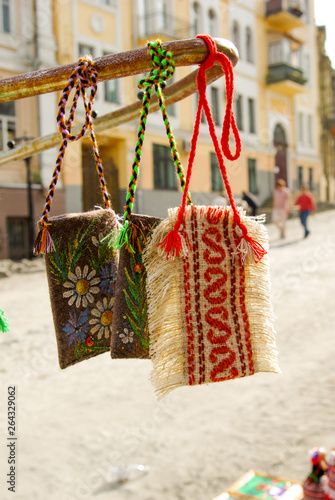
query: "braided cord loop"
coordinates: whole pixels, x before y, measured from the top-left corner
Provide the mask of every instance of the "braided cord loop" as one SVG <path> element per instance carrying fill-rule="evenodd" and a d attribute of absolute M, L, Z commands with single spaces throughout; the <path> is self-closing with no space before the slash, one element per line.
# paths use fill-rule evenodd
<path fill-rule="evenodd" d="M 124 210 L 124 224 L 119 230 L 113 233 L 110 242 L 116 249 L 126 245 L 130 251 L 134 251 L 130 243 L 131 239 L 131 230 L 130 220 L 133 207 L 139 172 L 146 125 L 150 106 L 150 100 L 154 86 L 157 95 L 165 126 L 173 159 L 183 192 L 185 187 L 186 182 L 176 144 L 166 111 L 163 97 L 161 89 L 162 84 L 174 75 L 175 67 L 171 52 L 162 49 L 160 39 L 155 42 L 149 42 L 148 46 L 152 63 L 152 68 L 150 73 L 146 78 L 142 79 L 138 82 L 138 88 L 144 89 L 143 102 L 141 113 L 134 159 L 132 166 L 132 171 L 129 183 Z M 191 204 L 190 194 L 188 192 L 186 204 Z"/>
<path fill-rule="evenodd" d="M 110 208 L 110 203 L 105 181 L 92 119 L 92 108 L 97 90 L 97 71 L 94 66 L 91 56 L 85 56 L 80 58 L 77 66 L 70 76 L 67 84 L 63 91 L 58 105 L 57 120 L 57 124 L 62 137 L 62 141 L 59 150 L 51 182 L 49 187 L 41 220 L 41 230 L 37 236 L 33 250 L 35 254 L 48 253 L 54 250 L 54 245 L 51 237 L 47 229 L 50 224 L 48 221 L 52 201 L 63 162 L 64 157 L 69 141 L 76 141 L 83 137 L 86 133 L 89 130 L 96 162 L 96 166 L 99 178 L 105 205 L 105 208 Z M 85 120 L 81 129 L 77 135 L 72 135 L 71 130 L 80 95 L 82 95 L 85 112 Z M 75 89 L 74 95 L 68 118 L 65 118 L 65 110 L 70 94 L 73 89 Z M 88 98 L 86 92 L 90 87 L 91 91 Z"/>
<path fill-rule="evenodd" d="M 231 208 L 234 214 L 234 220 L 238 235 L 237 247 L 243 261 L 248 254 L 253 256 L 255 262 L 259 262 L 266 253 L 265 249 L 248 235 L 247 227 L 243 223 L 235 203 L 224 160 L 224 156 L 231 160 L 236 160 L 241 154 L 241 142 L 233 113 L 232 103 L 233 105 L 234 82 L 232 65 L 229 59 L 225 54 L 218 52 L 215 42 L 209 35 L 198 35 L 197 38 L 202 38 L 207 44 L 210 54 L 200 66 L 197 78 L 197 83 L 199 95 L 198 107 L 196 117 L 193 136 L 191 142 L 191 149 L 189 157 L 186 184 L 181 205 L 179 209 L 178 218 L 174 228 L 158 246 L 165 252 L 167 259 L 175 257 L 190 246 L 187 233 L 181 229 L 184 220 L 186 205 L 186 194 L 189 188 L 196 151 L 197 142 L 200 130 L 201 114 L 203 108 L 209 127 L 210 133 L 229 200 Z M 221 142 L 217 137 L 215 126 L 206 94 L 206 70 L 213 66 L 217 60 L 221 65 L 225 73 L 227 100 L 226 109 L 222 130 Z M 230 151 L 229 142 L 230 129 L 232 131 L 235 139 L 236 149 L 234 154 Z"/>

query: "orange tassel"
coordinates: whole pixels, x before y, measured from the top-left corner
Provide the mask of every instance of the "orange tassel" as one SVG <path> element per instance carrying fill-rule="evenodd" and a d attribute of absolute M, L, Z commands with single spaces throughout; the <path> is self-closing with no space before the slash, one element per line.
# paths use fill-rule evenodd
<path fill-rule="evenodd" d="M 36 255 L 49 253 L 55 250 L 54 244 L 50 234 L 47 226 L 51 224 L 46 224 L 48 225 L 43 226 L 41 230 L 39 232 L 36 238 L 33 250 L 33 253 Z"/>

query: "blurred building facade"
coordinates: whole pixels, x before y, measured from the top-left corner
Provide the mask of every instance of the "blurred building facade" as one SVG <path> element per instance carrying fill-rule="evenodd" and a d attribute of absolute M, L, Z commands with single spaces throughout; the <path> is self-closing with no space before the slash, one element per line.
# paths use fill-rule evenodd
<path fill-rule="evenodd" d="M 319 78 L 320 100 L 321 134 L 320 141 L 325 187 L 325 201 L 331 201 L 335 199 L 335 109 L 335 73 L 331 66 L 331 62 L 325 51 L 326 30 L 323 25 L 318 28 L 318 42 L 319 64 Z"/>
<path fill-rule="evenodd" d="M 327 182 L 320 151 L 321 124 L 320 115 L 319 63 L 313 0 L 132 0 L 31 0 L 27 2 L 16 0 L 18 8 L 14 17 L 17 31 L 21 29 L 19 9 L 27 8 L 35 30 L 31 35 L 31 42 L 18 49 L 17 59 L 21 61 L 12 71 L 0 58 L 1 76 L 43 67 L 71 63 L 87 52 L 96 58 L 106 54 L 122 52 L 146 45 L 147 41 L 159 38 L 163 41 L 195 37 L 198 32 L 229 39 L 238 47 L 240 59 L 235 69 L 235 115 L 242 139 L 242 156 L 237 162 L 226 162 L 234 194 L 239 197 L 244 190 L 256 194 L 262 203 L 271 198 L 276 178 L 284 178 L 292 190 L 297 190 L 303 182 L 308 182 L 317 199 L 327 199 Z M 161 115 L 157 112 L 149 115 L 142 155 L 141 170 L 136 195 L 135 211 L 165 217 L 168 207 L 180 205 L 181 198 Z M 60 187 L 56 190 L 55 201 L 51 214 L 89 210 L 102 201 L 89 140 L 70 144 L 65 157 Z M 97 135 L 113 209 L 122 212 L 137 140 L 138 119 Z M 207 125 L 202 122 L 191 189 L 193 203 L 210 204 L 224 191 Z M 29 130 L 29 135 L 45 135 L 56 128 L 57 95 L 48 95 L 15 103 L 17 111 L 30 100 L 33 112 L 24 112 L 19 120 L 22 131 Z M 94 108 L 99 116 L 136 101 L 138 76 L 100 83 Z M 168 110 L 183 165 L 186 170 L 198 98 L 194 95 L 172 106 Z M 208 96 L 219 135 L 225 111 L 225 93 L 223 78 L 208 87 Z M 51 178 L 57 151 L 52 149 L 34 160 L 39 181 L 39 192 L 44 194 Z M 0 189 L 16 168 L 19 172 L 24 186 L 24 162 L 0 168 Z M 172 80 L 176 81 L 190 72 L 190 68 L 178 67 Z M 1 254 L 0 258 L 8 256 L 8 239 Z M 45 15 L 36 15 L 38 1 Z M 35 215 L 36 221 L 43 208 L 43 200 Z M 29 57 L 20 53 L 31 50 Z"/>
<path fill-rule="evenodd" d="M 0 79 L 35 70 L 56 65 L 56 41 L 54 36 L 52 23 L 53 17 L 51 0 L 15 0 L 1 2 L 0 17 Z M 0 167 L 0 258 L 18 259 L 29 256 L 30 250 L 29 225 L 32 218 L 34 227 L 42 208 L 45 195 L 42 186 L 42 176 L 45 171 L 55 160 L 55 153 L 51 150 L 27 160 L 10 162 Z M 8 141 L 13 141 L 17 144 L 49 133 L 55 130 L 55 111 L 57 104 L 57 95 L 47 94 L 46 95 L 9 102 L 0 103 L 0 150 L 8 150 Z M 32 203 L 30 208 L 27 186 L 28 162 L 31 173 L 31 191 Z M 62 192 L 54 205 L 62 210 L 64 205 Z"/>

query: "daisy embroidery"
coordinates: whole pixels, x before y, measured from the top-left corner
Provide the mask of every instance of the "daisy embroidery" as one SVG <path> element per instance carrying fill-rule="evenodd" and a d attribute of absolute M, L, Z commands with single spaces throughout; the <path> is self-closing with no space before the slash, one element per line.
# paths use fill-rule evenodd
<path fill-rule="evenodd" d="M 124 333 L 121 333 L 119 336 L 123 343 L 127 344 L 128 343 L 132 343 L 134 339 L 134 332 L 131 330 L 127 328 L 124 328 Z"/>
<path fill-rule="evenodd" d="M 68 280 L 62 285 L 69 290 L 63 291 L 63 297 L 69 299 L 68 303 L 70 307 L 74 304 L 78 308 L 82 306 L 87 308 L 89 301 L 91 304 L 94 300 L 93 294 L 99 293 L 99 289 L 98 285 L 101 279 L 95 276 L 97 271 L 93 270 L 89 271 L 88 265 L 85 265 L 82 271 L 79 266 L 77 266 L 74 273 L 68 273 Z"/>
<path fill-rule="evenodd" d="M 89 321 L 90 325 L 94 325 L 91 329 L 91 333 L 93 334 L 97 333 L 98 340 L 104 336 L 106 339 L 110 336 L 112 325 L 113 314 L 113 310 L 114 302 L 115 298 L 113 296 L 109 301 L 105 296 L 102 301 L 97 301 L 96 308 L 92 309 L 91 315 L 95 317 Z"/>
<path fill-rule="evenodd" d="M 88 321 L 88 307 L 84 311 L 80 311 L 78 314 L 74 311 L 69 312 L 69 317 L 68 321 L 62 329 L 68 337 L 69 345 L 74 344 L 74 346 L 77 342 L 82 343 L 86 341 L 88 332 L 90 327 Z"/>

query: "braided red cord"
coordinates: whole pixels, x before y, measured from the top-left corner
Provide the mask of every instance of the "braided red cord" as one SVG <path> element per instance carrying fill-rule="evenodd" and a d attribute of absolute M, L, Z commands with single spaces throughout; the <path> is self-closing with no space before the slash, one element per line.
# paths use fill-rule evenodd
<path fill-rule="evenodd" d="M 186 208 L 186 201 L 190 183 L 196 153 L 196 149 L 200 128 L 202 108 L 204 109 L 215 151 L 218 159 L 220 171 L 223 178 L 230 205 L 233 211 L 235 223 L 240 229 L 242 234 L 237 241 L 237 246 L 242 245 L 244 240 L 251 248 L 254 254 L 255 261 L 260 260 L 266 252 L 262 246 L 248 236 L 247 227 L 242 223 L 240 215 L 236 207 L 224 160 L 224 156 L 231 160 L 235 160 L 240 156 L 241 150 L 241 141 L 233 113 L 233 101 L 234 85 L 232 64 L 227 56 L 217 50 L 214 40 L 209 35 L 199 35 L 196 37 L 204 39 L 209 49 L 209 54 L 205 61 L 200 66 L 197 77 L 197 82 L 199 98 L 194 130 L 192 138 L 185 186 L 183 194 L 182 202 L 174 228 L 158 246 L 164 247 L 168 258 L 170 253 L 171 256 L 179 255 L 182 248 L 181 237 L 179 230 L 183 222 Z M 218 139 L 209 104 L 206 95 L 206 70 L 213 66 L 216 61 L 220 62 L 225 74 L 227 101 L 222 133 L 221 142 Z M 230 151 L 229 142 L 229 136 L 231 128 L 235 139 L 236 148 L 235 155 Z M 241 246 L 241 252 L 245 258 L 245 248 Z"/>

